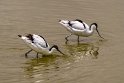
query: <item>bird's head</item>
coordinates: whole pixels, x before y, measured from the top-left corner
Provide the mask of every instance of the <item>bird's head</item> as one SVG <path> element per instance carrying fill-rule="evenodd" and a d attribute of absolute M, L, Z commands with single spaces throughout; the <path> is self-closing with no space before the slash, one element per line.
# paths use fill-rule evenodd
<path fill-rule="evenodd" d="M 62 54 L 65 55 L 64 53 L 60 51 L 58 46 L 56 45 L 54 45 L 48 50 L 51 51 L 54 49 L 55 49 Z"/>
<path fill-rule="evenodd" d="M 96 30 L 99 36 L 104 39 L 100 34 L 98 30 L 98 26 L 97 23 L 92 23 L 90 26 L 90 30 L 92 28 Z"/>

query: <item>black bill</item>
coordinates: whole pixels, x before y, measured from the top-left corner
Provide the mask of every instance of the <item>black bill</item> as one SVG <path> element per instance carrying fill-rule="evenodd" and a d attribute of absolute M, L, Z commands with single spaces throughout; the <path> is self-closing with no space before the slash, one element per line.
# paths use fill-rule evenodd
<path fill-rule="evenodd" d="M 57 51 L 64 55 L 66 55 L 58 49 L 57 50 Z"/>
<path fill-rule="evenodd" d="M 97 28 L 96 29 L 96 30 L 99 36 L 104 39 L 100 34 Z"/>

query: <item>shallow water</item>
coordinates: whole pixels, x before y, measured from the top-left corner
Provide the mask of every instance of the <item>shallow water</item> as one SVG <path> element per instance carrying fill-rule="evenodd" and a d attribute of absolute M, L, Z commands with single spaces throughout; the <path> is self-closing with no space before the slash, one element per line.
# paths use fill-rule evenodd
<path fill-rule="evenodd" d="M 61 83 L 123 83 L 124 79 L 123 80 L 124 72 L 124 57 L 123 53 L 124 49 L 124 45 L 123 43 L 124 39 L 122 36 L 124 35 L 123 31 L 124 31 L 123 25 L 124 19 L 123 15 L 124 15 L 124 0 L 109 0 L 111 1 L 105 0 L 103 1 L 95 0 L 55 0 L 2 0 L 0 2 L 0 82 L 3 83 Z M 47 41 L 50 45 L 57 44 L 62 51 L 67 55 L 63 56 L 57 52 L 49 56 L 45 56 L 39 59 L 35 59 L 35 57 L 31 57 L 37 53 L 32 52 L 29 58 L 24 58 L 24 53 L 30 49 L 23 43 L 23 41 L 18 38 L 17 34 L 25 34 L 28 33 L 34 33 L 42 35 Z M 80 38 L 80 44 L 78 45 L 76 41 L 77 37 L 75 36 L 70 37 L 67 45 L 66 46 L 64 37 L 69 34 L 57 21 L 61 19 L 67 19 L 72 20 L 77 19 L 81 19 L 90 25 L 91 23 L 95 22 L 98 24 L 100 33 L 106 40 L 101 40 L 96 33 L 92 36 L 88 38 Z"/>

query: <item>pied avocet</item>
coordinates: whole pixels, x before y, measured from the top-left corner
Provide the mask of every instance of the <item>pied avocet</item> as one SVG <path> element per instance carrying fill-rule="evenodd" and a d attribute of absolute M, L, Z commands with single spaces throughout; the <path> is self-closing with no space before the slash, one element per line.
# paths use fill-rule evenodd
<path fill-rule="evenodd" d="M 37 59 L 38 57 L 38 53 L 45 54 L 51 54 L 55 49 L 59 52 L 64 55 L 64 53 L 62 53 L 59 49 L 57 45 L 54 45 L 50 47 L 49 45 L 44 38 L 45 37 L 39 36 L 41 35 L 31 34 L 27 34 L 26 36 L 18 35 L 26 44 L 28 46 L 32 49 L 30 50 L 29 51 L 25 53 L 25 57 L 29 56 L 27 54 L 34 50 L 36 53 L 37 51 Z"/>
<path fill-rule="evenodd" d="M 59 20 L 59 23 L 63 25 L 67 30 L 67 32 L 68 30 L 71 34 L 65 37 L 65 38 L 68 42 L 68 37 L 70 37 L 72 35 L 77 35 L 78 37 L 78 39 L 77 39 L 79 43 L 79 36 L 87 37 L 92 35 L 94 31 L 95 30 L 96 30 L 99 36 L 104 39 L 100 34 L 98 30 L 98 25 L 95 23 L 93 23 L 89 26 L 84 22 L 81 20 L 77 19 L 75 20 L 70 21 L 68 20 Z"/>

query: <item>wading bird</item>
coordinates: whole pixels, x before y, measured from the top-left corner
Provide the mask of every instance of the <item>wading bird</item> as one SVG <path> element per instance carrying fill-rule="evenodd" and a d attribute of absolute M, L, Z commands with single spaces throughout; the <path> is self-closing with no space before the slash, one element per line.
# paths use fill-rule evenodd
<path fill-rule="evenodd" d="M 99 36 L 104 39 L 100 34 L 98 30 L 98 25 L 95 23 L 93 23 L 89 26 L 84 22 L 81 20 L 78 19 L 70 21 L 68 20 L 59 20 L 59 23 L 63 25 L 67 30 L 67 32 L 68 30 L 71 34 L 65 37 L 66 41 L 68 41 L 68 37 L 70 37 L 72 35 L 77 35 L 78 37 L 77 41 L 79 42 L 79 36 L 87 37 L 92 35 L 94 31 L 95 30 L 96 30 Z"/>
<path fill-rule="evenodd" d="M 28 55 L 26 55 L 32 51 L 38 52 L 37 53 L 37 57 L 38 59 L 38 55 L 39 53 L 47 55 L 52 53 L 55 49 L 59 52 L 64 55 L 64 53 L 62 53 L 59 49 L 57 45 L 53 45 L 51 48 L 49 45 L 44 38 L 45 37 L 39 36 L 41 35 L 31 34 L 27 34 L 26 36 L 18 35 L 26 44 L 27 46 L 31 48 L 31 50 L 29 50 L 29 51 L 25 53 L 25 57 L 28 57 Z"/>

